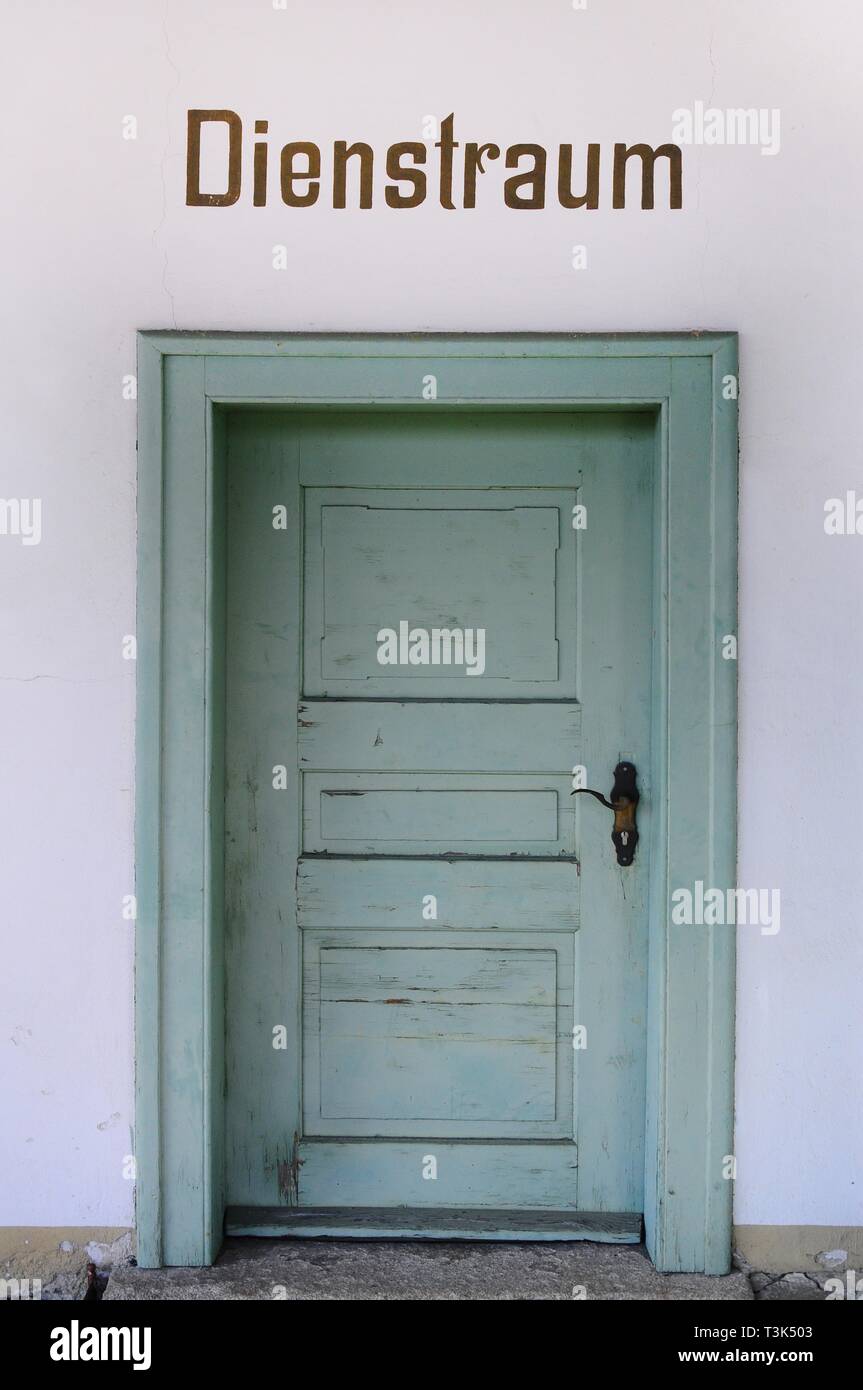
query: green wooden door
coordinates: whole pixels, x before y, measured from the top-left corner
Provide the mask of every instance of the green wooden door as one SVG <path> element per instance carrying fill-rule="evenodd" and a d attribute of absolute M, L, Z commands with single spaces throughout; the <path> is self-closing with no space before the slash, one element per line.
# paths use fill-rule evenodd
<path fill-rule="evenodd" d="M 227 822 L 227 1190 L 230 1229 L 573 1235 L 637 1240 L 643 1193 L 651 650 L 652 419 L 642 413 L 448 412 L 430 404 L 408 412 L 237 412 L 228 423 Z M 610 838 L 611 815 L 589 798 L 571 796 L 574 768 L 607 795 L 619 759 L 633 760 L 641 775 L 641 839 L 633 866 L 618 867 Z"/>

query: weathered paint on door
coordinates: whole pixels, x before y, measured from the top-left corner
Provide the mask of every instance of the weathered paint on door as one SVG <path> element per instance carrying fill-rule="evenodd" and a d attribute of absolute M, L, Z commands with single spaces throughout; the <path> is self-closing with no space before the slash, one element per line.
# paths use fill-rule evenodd
<path fill-rule="evenodd" d="M 617 761 L 630 758 L 641 773 L 641 822 L 649 821 L 653 418 L 643 413 L 449 413 L 430 406 L 407 412 L 235 412 L 228 427 L 227 804 L 227 1201 L 246 1209 L 234 1229 L 268 1229 L 278 1206 L 311 1231 L 319 1208 L 342 1209 L 340 1229 L 417 1230 L 438 1212 L 440 1230 L 473 1229 L 462 1208 L 488 1215 L 483 1230 L 538 1232 L 545 1224 L 574 1234 L 583 1213 L 639 1215 L 643 1208 L 648 839 L 643 833 L 634 866 L 618 868 L 610 838 L 611 818 L 594 800 L 570 796 L 576 766 L 607 795 Z M 484 632 L 484 662 L 381 665 L 379 633 L 409 629 Z M 638 1221 L 608 1222 L 609 1238 L 638 1238 Z M 586 507 L 586 527 L 572 526 L 575 507 Z"/>

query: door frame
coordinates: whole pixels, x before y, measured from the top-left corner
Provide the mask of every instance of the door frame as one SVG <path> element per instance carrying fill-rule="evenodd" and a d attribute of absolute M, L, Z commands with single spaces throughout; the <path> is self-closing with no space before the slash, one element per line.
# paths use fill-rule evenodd
<path fill-rule="evenodd" d="M 221 1248 L 224 1214 L 224 1055 L 223 844 L 225 439 L 223 406 L 255 405 L 308 407 L 556 409 L 655 410 L 654 614 L 651 856 L 645 1138 L 645 1239 L 657 1269 L 724 1274 L 731 1266 L 732 1187 L 735 926 L 681 926 L 669 922 L 670 893 L 698 882 L 725 890 L 736 882 L 736 660 L 724 659 L 723 637 L 737 632 L 737 338 L 735 333 L 575 335 L 320 335 L 145 332 L 138 335 L 138 552 L 136 794 L 136 1204 L 138 1265 L 211 1265 Z"/>

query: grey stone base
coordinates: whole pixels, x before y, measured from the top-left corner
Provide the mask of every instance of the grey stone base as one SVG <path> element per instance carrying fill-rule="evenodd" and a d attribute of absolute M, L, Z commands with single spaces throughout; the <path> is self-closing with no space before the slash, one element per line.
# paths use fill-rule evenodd
<path fill-rule="evenodd" d="M 844 1275 L 832 1276 L 825 1273 L 811 1274 L 796 1272 L 780 1275 L 771 1273 L 755 1272 L 749 1276 L 758 1301 L 795 1301 L 826 1300 L 827 1296 L 826 1283 L 831 1277 L 845 1283 Z"/>
<path fill-rule="evenodd" d="M 755 1297 L 747 1274 L 737 1271 L 723 1277 L 688 1274 L 659 1274 L 641 1247 L 574 1242 L 558 1243 L 483 1243 L 436 1241 L 383 1241 L 228 1239 L 217 1264 L 213 1268 L 146 1270 L 130 1267 L 113 1270 L 104 1297 L 110 1300 L 444 1300 L 751 1300 Z"/>

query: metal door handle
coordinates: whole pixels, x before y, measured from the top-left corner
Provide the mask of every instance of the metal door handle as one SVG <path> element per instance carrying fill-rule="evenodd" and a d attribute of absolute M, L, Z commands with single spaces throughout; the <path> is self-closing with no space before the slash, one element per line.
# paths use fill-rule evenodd
<path fill-rule="evenodd" d="M 581 788 L 571 794 L 589 794 L 614 813 L 614 823 L 611 837 L 616 851 L 618 865 L 625 867 L 632 865 L 639 836 L 636 824 L 636 811 L 640 796 L 636 785 L 637 774 L 635 766 L 628 762 L 619 762 L 614 770 L 614 783 L 609 800 L 599 792 L 588 788 Z"/>

